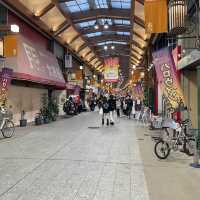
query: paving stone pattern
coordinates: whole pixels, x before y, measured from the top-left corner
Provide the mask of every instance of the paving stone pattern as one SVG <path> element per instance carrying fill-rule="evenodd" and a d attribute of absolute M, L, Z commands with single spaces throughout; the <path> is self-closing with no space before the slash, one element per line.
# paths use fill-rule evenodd
<path fill-rule="evenodd" d="M 47 125 L 32 128 L 28 127 L 24 134 L 23 129 L 18 129 L 15 137 L 6 140 L 0 139 L 0 200 L 149 200 L 149 197 L 138 142 L 134 129 L 135 125 L 128 120 L 122 120 L 113 127 L 102 127 L 98 129 L 87 129 L 91 126 L 99 126 L 100 120 L 97 113 L 84 113 L 73 118 L 63 120 Z"/>

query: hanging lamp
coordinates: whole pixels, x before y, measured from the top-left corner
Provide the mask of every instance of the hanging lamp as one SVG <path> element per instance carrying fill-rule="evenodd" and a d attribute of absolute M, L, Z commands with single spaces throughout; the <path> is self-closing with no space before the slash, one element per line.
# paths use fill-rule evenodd
<path fill-rule="evenodd" d="M 109 25 L 107 21 L 104 23 L 104 29 L 108 29 L 109 27 Z"/>
<path fill-rule="evenodd" d="M 169 8 L 168 6 L 169 12 L 169 32 L 172 34 L 178 35 L 183 34 L 186 30 L 186 23 L 187 7 L 187 0 L 170 0 L 169 3 Z"/>
<path fill-rule="evenodd" d="M 97 21 L 97 19 L 94 25 L 94 29 L 97 30 L 99 29 L 99 25 Z"/>

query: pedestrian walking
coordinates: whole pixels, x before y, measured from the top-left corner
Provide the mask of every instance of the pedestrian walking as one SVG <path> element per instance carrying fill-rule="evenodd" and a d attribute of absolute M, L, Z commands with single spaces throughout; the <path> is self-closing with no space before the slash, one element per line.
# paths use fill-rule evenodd
<path fill-rule="evenodd" d="M 102 107 L 103 111 L 102 120 L 102 124 L 103 126 L 106 120 L 107 127 L 110 123 L 109 116 L 109 104 L 108 100 L 106 96 L 104 96 L 103 99 Z"/>
<path fill-rule="evenodd" d="M 121 103 L 119 96 L 116 100 L 116 106 L 117 118 L 120 118 L 120 115 Z"/>
<path fill-rule="evenodd" d="M 127 115 L 130 120 L 131 117 L 132 109 L 133 105 L 133 101 L 131 97 L 132 96 L 128 96 L 126 101 L 127 107 Z"/>
<path fill-rule="evenodd" d="M 110 97 L 108 101 L 109 105 L 109 109 L 110 119 L 110 124 L 113 125 L 114 125 L 114 112 L 116 109 L 116 101 L 113 95 L 110 95 Z"/>

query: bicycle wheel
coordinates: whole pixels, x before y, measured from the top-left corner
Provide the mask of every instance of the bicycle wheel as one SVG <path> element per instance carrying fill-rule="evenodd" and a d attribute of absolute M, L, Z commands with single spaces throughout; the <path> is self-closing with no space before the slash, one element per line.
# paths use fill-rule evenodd
<path fill-rule="evenodd" d="M 193 156 L 195 151 L 196 142 L 195 139 L 191 138 L 189 138 L 186 142 L 185 149 L 185 153 L 190 156 Z"/>
<path fill-rule="evenodd" d="M 14 134 L 14 129 L 15 131 L 14 124 L 12 121 L 8 120 L 7 119 L 2 129 L 2 134 L 5 138 L 9 138 L 13 136 Z"/>
<path fill-rule="evenodd" d="M 170 152 L 170 148 L 168 143 L 162 140 L 161 140 L 157 142 L 154 147 L 154 152 L 156 156 L 160 159 L 165 159 L 169 156 Z"/>

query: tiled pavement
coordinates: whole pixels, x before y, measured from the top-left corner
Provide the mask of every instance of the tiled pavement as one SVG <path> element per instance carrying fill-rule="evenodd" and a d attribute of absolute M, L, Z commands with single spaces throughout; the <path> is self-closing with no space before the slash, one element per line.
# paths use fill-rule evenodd
<path fill-rule="evenodd" d="M 97 113 L 84 113 L 71 119 L 64 119 L 48 125 L 30 128 L 18 129 L 15 137 L 7 140 L 0 140 L 0 200 L 162 200 L 170 200 L 163 189 L 167 184 L 171 184 L 170 179 L 166 179 L 169 175 L 165 167 L 169 163 L 161 163 L 154 158 L 150 151 L 152 152 L 152 143 L 144 135 L 147 130 L 137 125 L 132 121 L 126 119 L 122 120 L 113 127 L 101 127 L 98 129 L 89 129 L 90 126 L 99 126 L 100 119 Z M 178 194 L 174 194 L 173 200 L 184 199 Z M 163 177 L 164 181 L 158 179 L 164 168 Z M 177 166 L 172 164 L 172 170 Z M 161 190 L 156 189 L 161 186 Z M 150 188 L 148 193 L 147 187 Z"/>

